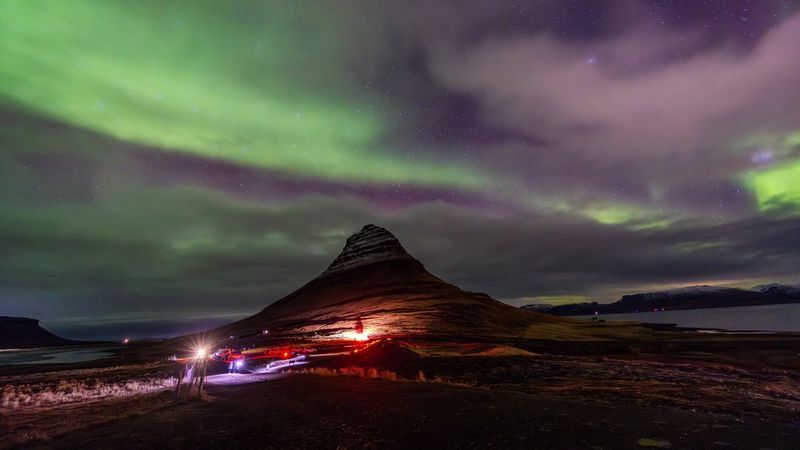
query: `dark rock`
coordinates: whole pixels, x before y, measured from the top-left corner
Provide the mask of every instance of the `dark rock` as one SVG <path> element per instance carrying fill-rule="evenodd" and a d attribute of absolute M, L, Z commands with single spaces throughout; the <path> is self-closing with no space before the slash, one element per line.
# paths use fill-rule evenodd
<path fill-rule="evenodd" d="M 359 232 L 349 237 L 342 251 L 323 274 L 323 276 L 377 262 L 393 260 L 414 260 L 405 250 L 395 236 L 387 230 L 371 224 L 367 224 Z"/>
<path fill-rule="evenodd" d="M 0 348 L 6 349 L 11 348 L 28 348 L 39 347 L 60 346 L 72 344 L 73 342 L 59 337 L 46 330 L 39 325 L 39 321 L 35 319 L 18 317 L 0 316 Z"/>

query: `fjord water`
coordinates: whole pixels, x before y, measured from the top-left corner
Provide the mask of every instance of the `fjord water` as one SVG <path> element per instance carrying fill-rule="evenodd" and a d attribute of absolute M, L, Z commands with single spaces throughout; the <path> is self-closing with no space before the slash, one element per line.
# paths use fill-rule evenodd
<path fill-rule="evenodd" d="M 116 347 L 96 347 L 92 348 L 47 348 L 24 350 L 20 350 L 4 351 L 0 352 L 0 366 L 5 365 L 32 364 L 53 364 L 66 363 L 85 362 L 112 356 Z"/>
<path fill-rule="evenodd" d="M 738 307 L 698 309 L 616 314 L 602 314 L 598 316 L 575 316 L 581 318 L 589 318 L 596 317 L 607 320 L 622 320 L 649 323 L 669 323 L 684 327 L 719 329 L 735 331 L 763 331 L 786 332 L 800 332 L 800 304 L 774 304 L 772 305 L 762 305 Z"/>

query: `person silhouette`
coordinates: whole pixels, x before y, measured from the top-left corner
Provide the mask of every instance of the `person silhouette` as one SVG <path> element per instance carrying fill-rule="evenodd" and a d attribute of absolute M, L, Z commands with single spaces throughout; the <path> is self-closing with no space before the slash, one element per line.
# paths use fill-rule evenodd
<path fill-rule="evenodd" d="M 364 330 L 364 327 L 362 321 L 360 317 L 357 317 L 356 325 L 355 326 L 355 330 L 357 334 L 362 334 Z"/>

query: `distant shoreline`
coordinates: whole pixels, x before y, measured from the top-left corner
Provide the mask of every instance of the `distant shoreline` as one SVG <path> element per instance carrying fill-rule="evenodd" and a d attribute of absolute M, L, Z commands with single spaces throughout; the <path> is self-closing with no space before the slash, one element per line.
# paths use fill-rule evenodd
<path fill-rule="evenodd" d="M 665 310 L 656 312 L 651 311 L 616 313 L 605 313 L 586 315 L 574 315 L 570 317 L 584 320 L 638 322 L 655 329 L 681 331 L 693 331 L 710 334 L 800 334 L 800 304 L 794 303 L 750 305 L 731 307 L 694 308 Z"/>

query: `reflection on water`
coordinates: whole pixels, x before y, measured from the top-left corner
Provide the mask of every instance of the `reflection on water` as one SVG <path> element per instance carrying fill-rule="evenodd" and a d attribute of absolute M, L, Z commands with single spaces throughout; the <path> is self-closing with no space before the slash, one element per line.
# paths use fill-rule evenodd
<path fill-rule="evenodd" d="M 103 347 L 81 348 L 70 347 L 72 348 L 53 348 L 41 349 L 4 351 L 0 352 L 0 365 L 37 364 L 48 364 L 84 362 L 95 360 L 111 356 L 115 353 L 112 350 L 118 347 Z"/>
<path fill-rule="evenodd" d="M 671 323 L 682 327 L 709 328 L 744 331 L 756 331 L 800 332 L 800 304 L 780 304 L 776 305 L 763 305 L 739 307 L 700 309 L 622 314 L 602 314 L 598 316 L 576 316 L 581 318 L 596 317 L 607 320 L 623 320 L 652 323 Z"/>

